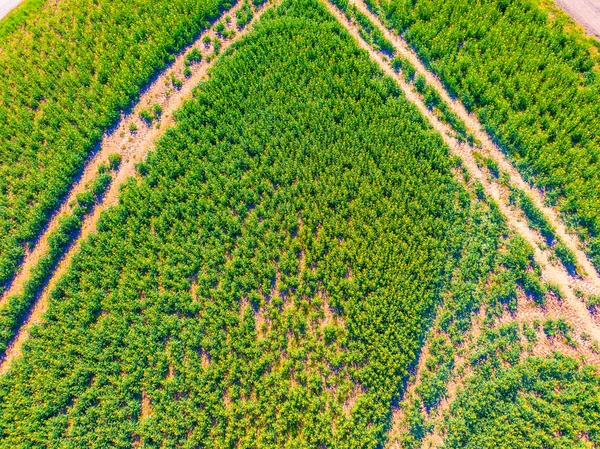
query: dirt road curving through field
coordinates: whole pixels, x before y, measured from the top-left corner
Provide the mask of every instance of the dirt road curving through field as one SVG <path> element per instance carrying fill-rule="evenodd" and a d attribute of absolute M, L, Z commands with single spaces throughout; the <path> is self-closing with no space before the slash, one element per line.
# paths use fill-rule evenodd
<path fill-rule="evenodd" d="M 32 251 L 26 256 L 23 267 L 2 299 L 22 291 L 24 282 L 29 278 L 29 271 L 46 252 L 49 234 L 58 226 L 58 218 L 69 211 L 70 205 L 76 197 L 95 176 L 99 165 L 105 162 L 110 154 L 117 153 L 122 156 L 121 164 L 102 200 L 84 220 L 80 235 L 62 258 L 23 324 L 8 347 L 0 364 L 0 374 L 7 372 L 14 360 L 18 358 L 33 326 L 42 322 L 43 316 L 47 308 L 50 293 L 67 269 L 82 243 L 90 234 L 96 231 L 96 225 L 103 211 L 118 202 L 120 186 L 136 173 L 136 164 L 144 160 L 148 153 L 154 146 L 154 142 L 174 123 L 173 114 L 184 102 L 192 96 L 193 90 L 201 80 L 206 78 L 217 59 L 213 52 L 213 44 L 205 44 L 203 40 L 205 36 L 218 39 L 213 28 L 199 36 L 197 40 L 176 58 L 175 62 L 160 75 L 142 94 L 138 103 L 129 115 L 123 116 L 115 130 L 103 138 L 99 152 L 87 165 L 81 178 L 72 188 L 69 194 Z M 224 52 L 235 42 L 248 33 L 264 12 L 278 1 L 274 0 L 254 9 L 254 17 L 242 30 L 236 29 L 235 35 L 229 39 L 221 38 L 220 52 Z M 148 124 L 140 118 L 139 113 L 157 103 L 162 107 L 162 113 L 156 122 Z M 202 61 L 190 65 L 191 75 L 184 77 L 185 57 L 193 48 L 198 48 L 203 55 Z M 238 2 L 235 6 L 222 15 L 233 18 L 227 26 L 231 30 L 235 29 L 235 14 L 244 2 Z M 181 82 L 180 88 L 174 85 L 173 78 Z M 137 130 L 133 133 L 130 127 L 133 122 Z"/>
<path fill-rule="evenodd" d="M 437 77 L 427 70 L 414 53 L 401 38 L 392 34 L 367 8 L 361 0 L 351 1 L 362 13 L 366 15 L 394 46 L 399 55 L 410 61 L 416 69 L 438 93 L 456 115 L 465 122 L 469 131 L 481 142 L 482 150 L 457 140 L 451 127 L 440 120 L 436 114 L 427 108 L 421 95 L 398 73 L 393 70 L 387 57 L 369 46 L 361 36 L 358 26 L 341 11 L 326 0 L 322 0 L 325 5 L 357 42 L 381 68 L 385 74 L 393 78 L 403 91 L 407 99 L 416 106 L 419 111 L 436 131 L 440 134 L 452 153 L 460 158 L 463 166 L 469 173 L 471 178 L 480 182 L 487 196 L 497 204 L 501 213 L 505 216 L 508 226 L 527 241 L 534 250 L 534 258 L 540 266 L 543 280 L 558 286 L 563 297 L 561 307 L 556 309 L 554 318 L 562 317 L 569 322 L 580 335 L 586 335 L 600 343 L 600 326 L 577 293 L 582 290 L 597 294 L 600 289 L 600 277 L 583 251 L 577 238 L 567 232 L 566 228 L 554 210 L 544 205 L 542 194 L 527 184 L 485 132 L 476 117 L 468 113 L 462 104 L 450 98 Z M 547 219 L 556 228 L 556 233 L 576 255 L 578 262 L 586 272 L 585 276 L 578 277 L 570 274 L 562 264 L 556 264 L 549 249 L 538 232 L 531 228 L 522 211 L 511 205 L 508 196 L 508 188 L 477 164 L 475 151 L 481 151 L 498 163 L 500 169 L 509 175 L 509 184 L 523 191 L 531 198 Z M 438 447 L 442 442 L 435 434 L 433 440 L 427 441 L 433 447 Z M 397 428 L 398 424 L 392 421 L 392 429 Z"/>

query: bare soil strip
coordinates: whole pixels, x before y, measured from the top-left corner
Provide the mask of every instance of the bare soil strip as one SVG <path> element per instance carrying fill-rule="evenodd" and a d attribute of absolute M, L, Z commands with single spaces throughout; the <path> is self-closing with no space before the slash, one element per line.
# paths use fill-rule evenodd
<path fill-rule="evenodd" d="M 33 307 L 25 322 L 21 327 L 10 344 L 0 364 L 0 374 L 7 372 L 12 362 L 20 355 L 22 346 L 29 336 L 31 327 L 42 322 L 43 315 L 48 306 L 49 295 L 69 266 L 73 257 L 78 251 L 83 241 L 92 233 L 96 231 L 96 225 L 103 211 L 118 203 L 120 186 L 136 173 L 136 164 L 144 160 L 156 140 L 174 123 L 173 114 L 192 94 L 193 90 L 202 79 L 206 78 L 210 69 L 217 59 L 213 51 L 215 45 L 203 43 L 203 39 L 207 36 L 214 40 L 219 38 L 213 28 L 199 35 L 197 40 L 176 58 L 175 62 L 156 79 L 144 92 L 130 114 L 122 117 L 119 124 L 113 132 L 104 136 L 99 151 L 86 167 L 83 174 L 51 221 L 35 248 L 27 256 L 20 272 L 3 298 L 22 291 L 24 282 L 28 279 L 30 270 L 46 252 L 48 236 L 58 226 L 58 217 L 68 212 L 78 193 L 83 192 L 86 186 L 96 175 L 100 164 L 106 162 L 110 154 L 117 153 L 122 156 L 121 164 L 102 200 L 84 220 L 80 234 L 63 257 Z M 253 19 L 241 30 L 235 29 L 235 13 L 244 3 L 240 1 L 223 15 L 223 19 L 228 16 L 232 18 L 226 29 L 235 31 L 235 35 L 229 39 L 220 38 L 220 53 L 225 51 L 235 42 L 249 32 L 260 17 L 273 4 L 269 2 L 254 10 Z M 161 116 L 149 125 L 138 116 L 142 110 L 149 109 L 155 104 L 159 104 L 163 110 Z M 183 73 L 185 68 L 185 55 L 194 48 L 199 49 L 203 56 L 202 62 L 190 64 L 191 74 L 186 78 Z M 174 86 L 173 77 L 181 82 L 181 87 Z M 130 127 L 133 122 L 138 129 L 134 132 L 130 132 Z"/>
<path fill-rule="evenodd" d="M 460 101 L 451 97 L 437 76 L 427 69 L 405 40 L 393 33 L 383 24 L 379 18 L 368 9 L 363 0 L 351 0 L 358 10 L 367 16 L 394 46 L 399 55 L 411 62 L 415 68 L 437 92 L 454 113 L 464 122 L 470 132 L 480 141 L 484 153 L 498 163 L 500 170 L 508 174 L 511 185 L 525 192 L 534 202 L 536 206 L 544 215 L 555 229 L 555 233 L 577 257 L 577 261 L 587 274 L 584 279 L 596 293 L 600 293 L 600 277 L 587 256 L 582 249 L 583 245 L 577 236 L 570 233 L 554 209 L 546 205 L 544 195 L 537 189 L 531 187 L 522 177 L 518 171 L 506 157 L 499 147 L 494 143 L 474 114 L 469 113 Z"/>
<path fill-rule="evenodd" d="M 554 318 L 563 317 L 571 323 L 579 335 L 585 334 L 600 343 L 600 327 L 581 299 L 575 294 L 575 290 L 586 285 L 588 291 L 596 294 L 600 289 L 600 278 L 587 257 L 579 248 L 580 243 L 576 237 L 569 234 L 554 210 L 544 205 L 542 194 L 529 186 L 492 141 L 474 116 L 468 113 L 461 103 L 450 98 L 439 80 L 423 66 L 417 57 L 403 40 L 389 32 L 360 0 L 353 2 L 384 34 L 387 39 L 394 44 L 399 54 L 410 61 L 419 73 L 425 77 L 428 83 L 434 87 L 442 98 L 465 123 L 472 134 L 480 140 L 487 155 L 498 162 L 500 169 L 510 175 L 509 181 L 514 186 L 526 192 L 555 228 L 557 236 L 576 254 L 578 263 L 586 270 L 586 276 L 582 278 L 571 277 L 563 265 L 554 265 L 551 252 L 546 246 L 538 232 L 530 228 L 521 211 L 511 206 L 508 199 L 508 191 L 484 169 L 478 166 L 473 153 L 480 150 L 456 139 L 450 126 L 441 122 L 435 114 L 426 107 L 421 97 L 390 65 L 387 57 L 371 48 L 361 37 L 357 26 L 338 9 L 327 1 L 323 0 L 325 5 L 357 42 L 381 68 L 385 74 L 393 78 L 402 89 L 407 99 L 413 103 L 434 129 L 439 133 L 454 155 L 460 157 L 463 166 L 473 178 L 481 183 L 488 197 L 493 199 L 506 219 L 509 227 L 523 237 L 534 249 L 534 256 L 541 268 L 543 279 L 558 286 L 563 296 L 560 310 L 555 310 Z M 428 442 L 435 447 L 440 444 L 439 435 L 434 434 Z M 398 429 L 400 423 L 392 422 L 392 429 Z M 590 358 L 590 362 L 597 362 L 596 358 Z M 394 416 L 399 418 L 402 413 L 395 413 Z M 452 400 L 446 400 L 448 406 Z M 456 385 L 451 389 L 456 391 Z"/>
<path fill-rule="evenodd" d="M 356 40 L 359 46 L 368 52 L 370 56 L 388 76 L 392 77 L 402 89 L 407 99 L 413 103 L 430 124 L 434 130 L 438 132 L 453 154 L 459 157 L 471 176 L 482 184 L 487 195 L 497 203 L 500 210 L 506 218 L 508 226 L 518 233 L 534 248 L 535 258 L 542 269 L 542 278 L 559 286 L 565 300 L 577 313 L 578 322 L 574 324 L 584 328 L 588 334 L 600 342 L 600 327 L 584 303 L 574 292 L 573 286 L 578 285 L 580 281 L 570 276 L 564 267 L 553 265 L 551 253 L 548 249 L 542 249 L 544 245 L 538 233 L 529 227 L 520 210 L 515 210 L 509 203 L 507 189 L 477 164 L 474 155 L 475 148 L 453 137 L 453 130 L 426 107 L 421 96 L 403 78 L 401 74 L 395 72 L 390 65 L 387 57 L 371 48 L 361 37 L 357 26 L 348 20 L 346 16 L 333 5 L 323 0 L 329 10 Z M 593 270 L 586 278 L 591 288 L 600 283 L 597 273 Z M 479 130 L 475 136 L 482 141 L 487 140 L 489 146 L 496 147 L 483 131 Z M 518 179 L 527 189 L 531 190 L 518 174 L 513 173 L 510 180 L 518 185 Z M 459 117 L 465 121 L 476 122 L 475 118 L 468 114 L 463 107 L 463 112 Z M 444 94 L 458 109 L 457 103 L 451 101 L 438 80 L 436 88 L 440 90 L 440 95 Z M 516 170 L 503 158 L 505 165 L 500 167 L 507 172 Z M 419 62 L 420 66 L 411 61 L 420 70 L 433 77 Z M 562 225 L 555 215 L 553 223 Z M 582 262 L 588 261 L 585 255 L 581 253 Z M 371 12 L 365 9 L 370 15 L 371 21 L 375 18 Z M 392 36 L 388 31 L 386 38 L 391 40 Z M 374 22 L 379 27 L 383 27 L 380 22 Z M 477 131 L 478 126 L 468 126 Z M 398 39 L 394 39 L 394 44 L 397 44 Z"/>

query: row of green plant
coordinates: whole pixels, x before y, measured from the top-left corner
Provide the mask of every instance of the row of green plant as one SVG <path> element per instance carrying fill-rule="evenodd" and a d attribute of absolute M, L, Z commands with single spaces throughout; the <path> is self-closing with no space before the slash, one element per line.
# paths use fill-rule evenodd
<path fill-rule="evenodd" d="M 112 179 L 111 171 L 117 169 L 120 162 L 120 155 L 111 155 L 109 164 L 101 164 L 97 175 L 89 187 L 77 196 L 76 201 L 69 214 L 60 217 L 58 227 L 48 236 L 47 251 L 31 269 L 29 278 L 26 280 L 20 293 L 6 298 L 6 302 L 0 309 L 0 354 L 4 353 L 12 338 L 38 296 L 42 291 L 66 250 L 68 249 L 81 228 L 84 217 L 103 196 Z"/>
<path fill-rule="evenodd" d="M 422 59 L 440 78 L 452 94 L 457 96 L 481 121 L 486 129 L 512 159 L 525 178 L 544 190 L 549 201 L 560 209 L 568 223 L 580 233 L 596 266 L 600 267 L 600 143 L 597 130 L 600 125 L 600 79 L 598 68 L 598 43 L 576 31 L 565 14 L 535 0 L 496 0 L 474 3 L 468 0 L 369 0 L 368 4 L 393 28 L 400 32 Z"/>
<path fill-rule="evenodd" d="M 29 2 L 0 22 L 1 49 L 0 54 L 0 288 L 12 277 L 24 254 L 24 247 L 33 243 L 64 196 L 102 136 L 137 99 L 140 91 L 161 69 L 174 60 L 174 55 L 190 42 L 231 4 L 225 0 L 177 0 L 173 2 L 137 0 L 132 1 L 92 0 L 65 0 L 56 4 L 36 1 Z"/>
<path fill-rule="evenodd" d="M 290 0 L 264 14 L 256 29 L 219 60 L 210 77 L 176 115 L 177 125 L 165 134 L 148 160 L 137 167 L 142 179 L 126 182 L 118 203 L 99 220 L 97 233 L 84 243 L 51 299 L 44 324 L 33 333 L 20 358 L 0 381 L 0 447 L 44 446 L 113 447 L 367 448 L 380 447 L 389 425 L 391 404 L 398 396 L 464 245 L 468 241 L 464 223 L 478 224 L 478 218 L 469 219 L 471 199 L 452 175 L 453 162 L 440 136 L 428 127 L 420 115 L 317 0 Z M 480 266 L 477 256 L 468 263 Z"/>
<path fill-rule="evenodd" d="M 551 246 L 556 256 L 570 273 L 574 274 L 578 272 L 578 263 L 575 255 L 556 234 L 554 228 L 548 221 L 541 211 L 537 208 L 529 196 L 519 189 L 510 186 L 510 190 L 509 199 L 511 203 L 521 209 L 525 215 L 531 227 L 539 232 L 545 240 L 547 245 Z"/>
<path fill-rule="evenodd" d="M 367 16 L 362 13 L 353 5 L 349 5 L 345 11 L 347 17 L 355 20 L 359 27 L 359 31 L 364 40 L 378 51 L 380 51 L 389 57 L 393 57 L 396 53 L 395 49 L 392 43 L 387 40 L 383 34 L 370 20 Z"/>
<path fill-rule="evenodd" d="M 515 357 L 494 357 L 477 369 L 451 407 L 450 417 L 446 423 L 447 433 L 445 445 L 448 449 L 517 448 L 557 448 L 594 447 L 600 443 L 600 403 L 598 399 L 600 392 L 600 374 L 595 366 L 581 366 L 580 362 L 557 353 L 547 358 L 530 356 L 520 363 L 518 357 L 518 330 L 514 325 L 501 329 L 492 336 L 496 342 L 499 337 L 505 341 L 501 354 Z M 514 338 L 500 337 L 501 332 Z"/>
<path fill-rule="evenodd" d="M 422 97 L 428 109 L 435 112 L 438 117 L 445 123 L 451 126 L 456 133 L 456 137 L 461 141 L 467 141 L 472 145 L 476 144 L 473 136 L 467 132 L 466 126 L 462 120 L 450 110 L 449 106 L 442 100 L 436 90 L 426 82 L 425 78 L 421 75 L 414 76 L 416 71 L 409 61 L 398 55 L 392 43 L 387 40 L 379 28 L 373 24 L 369 18 L 358 10 L 356 6 L 350 4 L 346 1 L 334 0 L 330 0 L 332 3 L 343 11 L 349 19 L 354 19 L 359 27 L 359 32 L 362 38 L 376 50 L 381 52 L 390 58 L 392 67 L 398 72 L 402 73 L 407 83 L 412 83 L 415 89 Z"/>

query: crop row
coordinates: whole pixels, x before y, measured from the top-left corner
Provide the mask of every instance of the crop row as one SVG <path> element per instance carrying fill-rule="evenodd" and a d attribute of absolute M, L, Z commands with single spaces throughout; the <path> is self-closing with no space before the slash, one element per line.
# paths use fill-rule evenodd
<path fill-rule="evenodd" d="M 24 253 L 24 247 L 34 241 L 53 210 L 57 207 L 103 134 L 136 99 L 141 89 L 160 70 L 213 19 L 231 4 L 224 0 L 128 1 L 85 1 L 65 0 L 56 4 L 33 2 L 24 5 L 0 24 L 2 40 L 0 55 L 0 287 L 12 277 Z"/>
<path fill-rule="evenodd" d="M 45 324 L 33 332 L 21 358 L 0 382 L 0 448 L 29 444 L 56 448 L 64 440 L 77 447 L 183 446 L 276 448 L 287 447 L 376 448 L 385 437 L 391 405 L 398 395 L 465 241 L 465 224 L 470 213 L 470 198 L 454 178 L 447 148 L 389 78 L 384 77 L 317 0 L 293 0 L 264 15 L 257 28 L 216 64 L 210 79 L 197 88 L 194 98 L 177 113 L 177 126 L 166 133 L 146 162 L 137 167 L 142 179 L 126 183 L 118 204 L 100 219 L 98 233 L 83 244 L 64 280 L 52 294 Z"/>
<path fill-rule="evenodd" d="M 458 97 L 470 111 L 475 113 L 491 135 L 512 158 L 523 175 L 544 191 L 548 200 L 562 211 L 566 220 L 581 235 L 596 266 L 600 266 L 600 144 L 597 131 L 600 124 L 600 82 L 596 44 L 566 26 L 568 22 L 564 14 L 556 11 L 550 12 L 536 1 L 494 0 L 474 4 L 470 1 L 398 0 L 386 1 L 370 0 L 369 4 L 414 47 L 420 57 L 441 79 L 450 91 Z"/>
<path fill-rule="evenodd" d="M 80 231 L 85 215 L 89 213 L 97 202 L 101 199 L 112 179 L 112 171 L 116 170 L 120 162 L 120 157 L 116 156 L 111 158 L 110 164 L 101 164 L 94 180 L 88 188 L 77 196 L 76 203 L 70 213 L 60 217 L 58 227 L 48 236 L 47 251 L 33 267 L 29 277 L 23 286 L 22 292 L 6 297 L 0 308 L 0 354 L 4 353 L 19 326 L 55 269 L 64 253 L 72 243 L 74 238 Z"/>

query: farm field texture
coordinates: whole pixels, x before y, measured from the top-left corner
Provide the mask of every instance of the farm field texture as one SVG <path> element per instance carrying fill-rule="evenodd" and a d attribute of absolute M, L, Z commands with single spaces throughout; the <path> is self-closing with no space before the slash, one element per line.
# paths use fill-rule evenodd
<path fill-rule="evenodd" d="M 67 0 L 52 4 L 38 1 L 26 2 L 0 23 L 0 285 L 4 286 L 13 275 L 25 251 L 24 246 L 33 242 L 64 195 L 107 128 L 115 123 L 119 116 L 139 94 L 140 89 L 172 58 L 174 53 L 188 43 L 229 4 L 218 0 L 184 0 L 166 3 L 160 1 L 118 2 L 84 2 Z"/>
<path fill-rule="evenodd" d="M 595 235 L 578 210 L 565 209 L 570 189 L 537 191 L 521 178 L 540 180 L 520 139 L 510 152 L 488 120 L 490 110 L 440 82 L 432 72 L 439 69 L 405 33 L 406 42 L 393 31 L 400 17 L 419 17 L 401 28 L 454 20 L 453 6 L 426 9 L 422 0 L 368 5 L 361 0 L 291 0 L 183 5 L 200 16 L 184 17 L 156 0 L 154 12 L 130 3 L 82 4 L 71 13 L 58 4 L 28 2 L 0 23 L 0 32 L 15 38 L 34 24 L 52 49 L 57 25 L 78 24 L 76 17 L 123 8 L 100 27 L 105 36 L 124 34 L 133 23 L 145 32 L 132 51 L 156 51 L 157 65 L 118 63 L 125 72 L 135 66 L 148 75 L 138 84 L 129 84 L 131 96 L 90 129 L 97 132 L 77 166 L 58 165 L 66 190 L 54 197 L 47 229 L 33 228 L 27 238 L 5 240 L 18 249 L 26 241 L 31 246 L 0 304 L 0 447 L 414 448 L 593 447 L 599 443 L 600 401 L 600 277 L 592 265 Z M 495 9 L 527 30 L 535 23 L 563 44 L 555 58 L 569 67 L 595 59 L 591 44 L 562 26 L 560 13 L 544 23 L 536 14 L 521 16 L 517 11 L 557 11 L 550 5 L 515 1 L 482 3 L 476 7 Z M 5 98 L 20 94 L 21 104 L 37 101 L 34 92 L 12 87 Z M 32 161 L 54 151 L 47 141 L 28 150 Z M 517 62 L 518 85 L 540 73 Z M 92 19 L 58 33 L 80 36 L 96 22 Z M 174 44 L 150 50 L 153 32 Z M 81 108 L 106 106 L 105 97 L 89 97 Z M 28 130 L 6 126 L 8 132 L 26 143 Z M 33 114 L 30 125 L 44 133 L 49 124 Z M 69 68 L 88 54 L 78 53 L 61 58 Z M 26 172 L 35 182 L 47 175 L 33 166 Z M 482 56 L 475 52 L 462 55 L 467 67 Z M 555 117 L 570 117 L 564 97 Z M 525 108 L 529 124 L 546 119 Z M 594 88 L 583 73 L 578 91 Z M 594 110 L 594 99 L 574 96 L 586 107 Z M 15 272 L 21 252 L 14 250 L 10 275 Z M 588 148 L 573 141 L 571 150 L 586 154 Z M 8 234 L 19 236 L 19 226 L 5 225 Z M 169 27 L 159 18 L 162 13 L 180 27 Z M 32 211 L 39 206 L 33 200 L 22 209 Z M 79 122 L 69 122 L 73 133 L 79 133 Z M 537 139 L 539 151 L 552 152 Z M 579 205 L 595 199 L 581 195 Z M 114 47 L 101 49 L 114 57 Z"/>
<path fill-rule="evenodd" d="M 260 446 L 339 444 L 348 447 L 370 447 L 382 439 L 389 405 L 416 354 L 425 323 L 440 295 L 455 252 L 459 250 L 468 199 L 452 176 L 448 157 L 439 137 L 401 97 L 397 88 L 356 47 L 318 3 L 310 1 L 282 5 L 277 16 L 264 15 L 257 32 L 248 36 L 231 56 L 224 58 L 178 116 L 177 127 L 167 133 L 140 171 L 143 180 L 126 185 L 120 203 L 98 223 L 98 234 L 85 245 L 53 297 L 45 325 L 33 335 L 22 356 L 2 381 L 2 444 L 10 448 L 34 436 L 40 445 L 51 445 L 59 435 L 81 446 L 106 444 L 127 447 L 138 438 L 149 444 L 193 444 Z"/>
<path fill-rule="evenodd" d="M 437 2 L 426 0 L 411 2 L 374 0 L 370 3 L 391 26 L 402 34 L 423 60 L 470 111 L 474 112 L 527 179 L 543 190 L 549 203 L 558 205 L 566 220 L 587 241 L 587 249 L 598 268 L 600 264 L 600 175 L 599 165 L 600 144 L 597 131 L 600 120 L 600 106 L 597 100 L 600 93 L 598 42 L 582 37 L 581 32 L 569 23 L 566 15 L 547 2 L 542 5 L 534 1 L 488 1 L 475 3 L 466 1 Z"/>
<path fill-rule="evenodd" d="M 129 114 L 123 116 L 111 131 L 104 135 L 95 154 L 86 164 L 84 169 L 39 237 L 31 251 L 27 253 L 18 273 L 0 298 L 0 353 L 4 354 L 0 372 L 5 371 L 11 359 L 19 354 L 22 343 L 27 340 L 29 329 L 42 318 L 48 302 L 48 296 L 86 236 L 95 230 L 97 221 L 104 210 L 117 202 L 121 184 L 135 173 L 135 165 L 145 158 L 155 138 L 163 133 L 173 122 L 173 113 L 185 99 L 191 97 L 193 89 L 199 81 L 205 78 L 217 55 L 250 30 L 251 26 L 265 10 L 260 6 L 245 2 L 234 5 L 221 20 L 196 38 L 195 42 L 178 55 L 168 69 L 164 71 L 146 88 Z M 102 195 L 95 193 L 90 196 L 90 188 L 97 183 L 98 177 L 106 179 L 106 166 L 112 170 Z M 74 216 L 79 224 L 65 234 L 63 222 L 73 222 Z M 58 234 L 61 242 L 60 249 L 55 245 Z"/>

